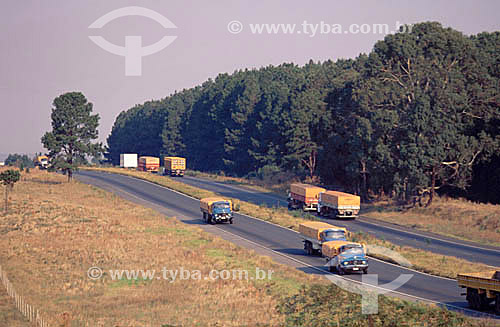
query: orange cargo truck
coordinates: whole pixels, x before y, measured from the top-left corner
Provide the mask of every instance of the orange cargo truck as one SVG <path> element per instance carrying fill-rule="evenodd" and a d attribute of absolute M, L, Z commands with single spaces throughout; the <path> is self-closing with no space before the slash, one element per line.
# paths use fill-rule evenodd
<path fill-rule="evenodd" d="M 333 216 L 339 218 L 356 218 L 359 212 L 360 208 L 360 198 L 359 196 L 347 193 L 335 191 L 325 191 L 327 192 L 320 193 L 319 196 L 317 208 L 318 214 L 321 216 Z"/>
<path fill-rule="evenodd" d="M 158 173 L 160 164 L 160 159 L 157 157 L 146 156 L 142 156 L 139 158 L 138 169 L 139 171 L 153 172 Z"/>
<path fill-rule="evenodd" d="M 314 221 L 310 221 L 299 224 L 299 231 L 300 235 L 303 239 L 304 249 L 309 255 L 316 254 L 320 254 L 326 258 L 327 264 L 331 272 L 337 271 L 341 275 L 348 272 L 362 272 L 366 274 L 368 270 L 368 260 L 366 256 L 366 249 L 364 245 L 355 242 L 351 242 L 346 239 L 348 232 L 345 228 L 332 225 L 322 222 Z"/>
<path fill-rule="evenodd" d="M 457 281 L 459 286 L 466 289 L 466 299 L 472 309 L 479 310 L 486 310 L 493 301 L 494 305 L 494 309 L 497 315 L 500 315 L 500 270 L 496 270 L 492 270 L 473 273 L 463 273 L 457 275 Z"/>
<path fill-rule="evenodd" d="M 165 172 L 165 175 L 175 176 L 179 176 L 183 178 L 186 167 L 186 159 L 181 157 L 164 157 Z"/>
<path fill-rule="evenodd" d="M 326 189 L 312 185 L 299 183 L 294 183 L 290 185 L 290 191 L 288 197 L 288 209 L 296 209 L 300 208 L 306 211 L 316 211 L 317 209 L 319 194 L 326 191 Z"/>

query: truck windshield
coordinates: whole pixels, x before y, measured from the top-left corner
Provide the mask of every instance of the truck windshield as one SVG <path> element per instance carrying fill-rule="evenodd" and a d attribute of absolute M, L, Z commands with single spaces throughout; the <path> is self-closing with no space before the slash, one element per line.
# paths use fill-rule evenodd
<path fill-rule="evenodd" d="M 216 203 L 212 206 L 215 208 L 222 209 L 228 209 L 230 208 L 229 203 L 225 202 L 218 202 L 220 203 Z"/>
<path fill-rule="evenodd" d="M 331 231 L 325 231 L 323 235 L 324 240 L 327 241 L 331 241 L 336 240 L 345 239 L 345 232 L 341 230 L 335 231 L 333 230 L 329 230 Z"/>
<path fill-rule="evenodd" d="M 360 254 L 360 255 L 364 254 L 364 251 L 362 247 L 353 247 L 351 248 L 347 247 L 349 248 L 344 248 L 344 251 L 341 252 L 344 254 Z"/>

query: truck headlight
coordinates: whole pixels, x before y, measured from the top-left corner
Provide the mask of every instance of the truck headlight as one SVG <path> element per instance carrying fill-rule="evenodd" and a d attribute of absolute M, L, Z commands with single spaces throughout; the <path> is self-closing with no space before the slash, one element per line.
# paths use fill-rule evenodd
<path fill-rule="evenodd" d="M 348 261 L 345 261 L 341 263 L 344 265 L 348 265 Z"/>
<path fill-rule="evenodd" d="M 366 264 L 368 262 L 366 260 L 362 260 L 362 264 Z"/>

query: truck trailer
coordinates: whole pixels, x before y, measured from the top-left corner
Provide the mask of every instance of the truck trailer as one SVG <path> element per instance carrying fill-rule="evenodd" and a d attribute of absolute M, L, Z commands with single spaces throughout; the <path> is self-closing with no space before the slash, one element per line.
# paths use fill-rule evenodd
<path fill-rule="evenodd" d="M 356 195 L 351 194 L 337 191 L 327 191 L 319 194 L 318 204 L 317 207 L 317 211 L 320 216 L 330 216 L 338 218 L 357 218 L 360 208 L 360 197 Z"/>
<path fill-rule="evenodd" d="M 459 287 L 467 289 L 465 295 L 470 307 L 475 310 L 482 310 L 487 309 L 490 304 L 494 301 L 494 307 L 496 315 L 500 315 L 500 270 L 491 270 L 475 273 L 465 273 L 457 275 L 457 280 Z"/>
<path fill-rule="evenodd" d="M 123 168 L 137 168 L 138 166 L 138 156 L 137 154 L 129 153 L 123 153 L 125 154 L 120 154 L 120 167 Z"/>
<path fill-rule="evenodd" d="M 299 232 L 303 239 L 304 249 L 308 255 L 316 254 L 320 254 L 326 258 L 328 268 L 331 272 L 336 271 L 341 275 L 347 272 L 362 272 L 366 274 L 368 270 L 368 261 L 366 257 L 366 249 L 364 245 L 353 242 L 349 242 L 346 238 L 349 232 L 344 228 L 331 225 L 323 222 L 312 221 L 299 224 Z"/>
<path fill-rule="evenodd" d="M 202 213 L 203 218 L 206 222 L 210 224 L 214 224 L 220 222 L 228 222 L 233 225 L 233 212 L 232 201 L 224 198 L 218 197 L 210 197 L 208 198 L 204 198 L 200 200 L 200 209 Z"/>
<path fill-rule="evenodd" d="M 158 173 L 160 164 L 160 160 L 158 157 L 146 156 L 141 156 L 139 159 L 138 166 L 138 170 L 143 171 L 149 172 Z"/>
<path fill-rule="evenodd" d="M 186 159 L 181 157 L 164 157 L 164 161 L 165 169 L 164 174 L 166 175 L 183 177 L 186 167 Z"/>
<path fill-rule="evenodd" d="M 299 183 L 294 183 L 290 185 L 290 191 L 288 197 L 288 209 L 297 209 L 299 208 L 305 211 L 315 211 L 317 210 L 319 194 L 326 191 L 326 189 L 312 185 Z"/>

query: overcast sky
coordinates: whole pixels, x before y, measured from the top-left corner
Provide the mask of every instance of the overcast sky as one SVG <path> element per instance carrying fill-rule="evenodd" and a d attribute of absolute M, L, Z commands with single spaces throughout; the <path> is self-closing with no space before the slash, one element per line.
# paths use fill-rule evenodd
<path fill-rule="evenodd" d="M 1 0 L 0 5 L 0 111 L 0 153 L 31 153 L 43 150 L 39 138 L 50 129 L 50 114 L 54 97 L 68 91 L 81 91 L 94 105 L 94 111 L 100 114 L 100 141 L 106 141 L 116 117 L 120 112 L 146 100 L 163 98 L 176 90 L 192 87 L 219 73 L 286 62 L 291 62 L 301 65 L 309 61 L 356 57 L 360 53 L 368 53 L 377 40 L 383 39 L 384 33 L 355 33 L 362 25 L 373 30 L 373 24 L 387 24 L 389 31 L 395 30 L 397 22 L 411 24 L 424 21 L 438 21 L 467 35 L 500 30 L 500 1 L 413 1 L 235 1 L 151 1 L 97 0 L 93 1 L 43 0 Z M 125 57 L 106 52 L 88 37 L 97 35 L 118 46 L 125 45 L 125 36 L 142 36 L 142 46 L 154 44 L 165 36 L 178 36 L 173 42 L 161 51 L 142 58 L 142 71 L 140 76 L 126 76 Z M 153 19 L 140 16 L 125 16 L 109 22 L 100 29 L 89 29 L 90 25 L 100 17 L 114 10 L 130 6 L 146 7 L 166 18 L 178 28 L 165 28 Z M 296 24 L 294 33 L 252 33 L 252 26 L 263 24 Z M 333 25 L 342 27 L 342 33 L 327 33 Z M 239 21 L 230 25 L 232 32 L 242 30 L 238 34 L 228 32 L 228 24 L 232 21 Z"/>

